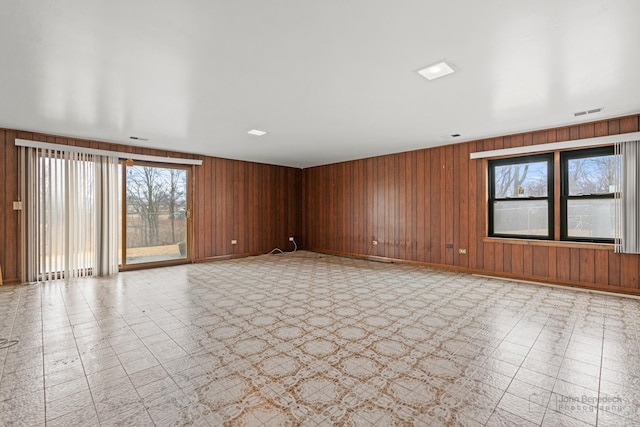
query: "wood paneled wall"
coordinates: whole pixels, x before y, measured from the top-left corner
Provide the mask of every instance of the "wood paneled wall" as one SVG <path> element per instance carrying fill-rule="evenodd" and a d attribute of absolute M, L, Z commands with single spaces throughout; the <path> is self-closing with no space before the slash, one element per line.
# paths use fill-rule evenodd
<path fill-rule="evenodd" d="M 18 199 L 19 194 L 18 159 L 18 151 L 13 145 L 16 132 L 0 130 L 0 152 L 2 156 L 0 160 L 0 174 L 3 178 L 3 182 L 0 186 L 0 266 L 2 270 L 2 275 L 4 283 L 16 281 L 20 275 L 21 261 L 19 241 L 20 241 L 20 211 L 13 211 L 13 201 Z"/>
<path fill-rule="evenodd" d="M 197 244 L 196 251 L 200 260 L 215 257 L 229 255 L 266 253 L 277 247 L 283 250 L 293 250 L 293 245 L 288 241 L 288 236 L 300 237 L 300 227 L 301 169 L 206 157 L 201 167 L 196 167 L 196 203 L 194 223 Z M 232 245 L 230 240 L 237 240 L 237 245 Z"/>
<path fill-rule="evenodd" d="M 400 260 L 526 279 L 540 280 L 605 289 L 640 293 L 639 277 L 640 256 L 619 254 L 601 247 L 554 245 L 486 239 L 486 161 L 468 159 L 471 152 L 633 132 L 640 130 L 640 115 L 514 135 L 329 165 L 304 170 L 92 141 L 4 129 L 0 129 L 0 174 L 5 180 L 0 189 L 0 263 L 6 282 L 17 282 L 20 274 L 20 228 L 19 211 L 13 211 L 11 202 L 19 198 L 18 173 L 18 149 L 13 145 L 16 138 L 143 154 L 203 159 L 203 165 L 194 168 L 194 260 L 199 261 L 220 257 L 265 253 L 276 247 L 289 248 L 288 236 L 295 236 L 300 246 L 307 249 L 331 253 Z M 460 248 L 468 249 L 466 254 L 458 254 Z"/>
<path fill-rule="evenodd" d="M 555 142 L 639 131 L 639 115 L 629 117 L 507 136 L 310 168 L 303 171 L 303 232 L 305 248 L 323 252 L 369 257 L 378 257 L 437 265 L 461 270 L 613 290 L 640 293 L 638 281 L 640 256 L 616 254 L 611 250 L 585 245 L 551 245 L 486 239 L 486 160 L 469 160 L 471 152 Z M 459 254 L 459 248 L 467 249 L 467 254 Z M 377 246 L 372 245 L 373 240 L 379 241 Z"/>
<path fill-rule="evenodd" d="M 300 226 L 301 170 L 291 168 L 164 151 L 159 150 L 5 129 L 0 129 L 0 174 L 4 181 L 0 189 L 0 263 L 5 283 L 19 282 L 21 261 L 20 212 L 12 210 L 12 202 L 19 199 L 18 150 L 15 146 L 15 138 L 148 155 L 203 159 L 203 166 L 194 166 L 193 183 L 194 238 L 193 246 L 193 260 L 200 261 L 218 257 L 247 255 L 265 253 L 276 247 L 291 249 L 288 236 L 300 237 Z M 231 245 L 232 238 L 238 241 L 237 245 Z"/>

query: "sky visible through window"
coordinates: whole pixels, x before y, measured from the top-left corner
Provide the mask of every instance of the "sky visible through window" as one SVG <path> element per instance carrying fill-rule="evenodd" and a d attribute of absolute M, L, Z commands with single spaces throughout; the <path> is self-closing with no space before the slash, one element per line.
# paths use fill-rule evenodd
<path fill-rule="evenodd" d="M 547 197 L 547 184 L 548 180 L 547 161 L 529 163 L 513 164 L 495 167 L 495 197 L 499 199 L 504 198 L 532 197 Z"/>
<path fill-rule="evenodd" d="M 615 192 L 615 187 L 616 173 L 619 161 L 618 156 L 612 155 L 604 155 L 595 157 L 572 159 L 568 160 L 569 195 L 574 196 L 580 195 L 601 194 L 605 194 Z"/>

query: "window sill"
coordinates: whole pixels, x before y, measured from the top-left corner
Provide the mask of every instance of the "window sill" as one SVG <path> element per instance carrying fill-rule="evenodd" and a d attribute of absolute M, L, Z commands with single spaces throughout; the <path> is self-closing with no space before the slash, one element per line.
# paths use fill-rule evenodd
<path fill-rule="evenodd" d="M 578 248 L 605 250 L 613 251 L 615 245 L 606 243 L 577 242 L 567 241 L 546 240 L 528 239 L 513 238 L 491 237 L 484 237 L 483 242 L 488 243 L 503 243 L 523 245 L 534 246 L 551 246 L 555 247 Z"/>

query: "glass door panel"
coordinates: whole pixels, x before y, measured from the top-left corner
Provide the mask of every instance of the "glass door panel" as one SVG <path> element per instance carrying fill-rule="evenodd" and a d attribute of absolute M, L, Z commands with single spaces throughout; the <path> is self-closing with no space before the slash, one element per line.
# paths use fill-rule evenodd
<path fill-rule="evenodd" d="M 123 266 L 130 265 L 154 263 L 169 263 L 173 261 L 189 259 L 188 230 L 188 169 L 143 164 L 139 165 L 125 166 L 125 189 L 124 226 L 125 255 Z"/>

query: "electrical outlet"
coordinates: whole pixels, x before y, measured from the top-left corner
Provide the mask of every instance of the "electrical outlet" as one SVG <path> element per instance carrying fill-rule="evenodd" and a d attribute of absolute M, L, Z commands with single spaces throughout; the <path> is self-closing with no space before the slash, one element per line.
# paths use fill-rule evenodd
<path fill-rule="evenodd" d="M 290 236 L 289 239 L 290 242 L 293 242 L 294 241 L 294 237 L 292 236 Z"/>
<path fill-rule="evenodd" d="M 22 210 L 22 201 L 13 201 L 13 210 Z"/>
<path fill-rule="evenodd" d="M 378 245 L 378 241 L 377 240 L 373 240 L 372 243 L 373 246 L 377 246 Z"/>
<path fill-rule="evenodd" d="M 459 248 L 459 254 L 467 254 L 467 252 L 466 248 Z"/>
<path fill-rule="evenodd" d="M 233 245 L 236 245 L 237 244 L 237 240 L 233 239 L 235 240 L 231 240 L 231 244 Z"/>

